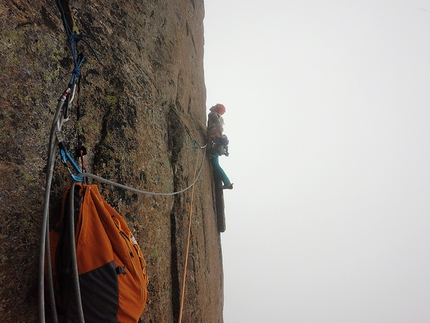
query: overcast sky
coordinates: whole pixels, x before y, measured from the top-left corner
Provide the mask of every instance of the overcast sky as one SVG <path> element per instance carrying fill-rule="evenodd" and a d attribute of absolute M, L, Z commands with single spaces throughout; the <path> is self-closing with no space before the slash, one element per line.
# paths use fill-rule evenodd
<path fill-rule="evenodd" d="M 221 235 L 224 262 L 225 288 L 224 318 L 226 323 L 426 323 L 430 321 L 430 0 L 340 0 L 336 1 L 282 0 L 253 1 L 247 0 L 205 0 L 205 73 L 207 92 L 207 107 L 219 102 L 226 106 L 225 131 L 230 140 L 230 157 L 220 157 L 220 163 L 234 184 L 234 190 L 225 192 L 227 231 Z"/>

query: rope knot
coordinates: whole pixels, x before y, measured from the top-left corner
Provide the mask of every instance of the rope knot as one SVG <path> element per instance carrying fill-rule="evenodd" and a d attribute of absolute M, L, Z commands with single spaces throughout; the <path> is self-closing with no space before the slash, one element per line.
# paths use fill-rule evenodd
<path fill-rule="evenodd" d="M 80 66 L 75 66 L 72 72 L 72 75 L 76 78 L 78 78 L 80 75 Z"/>

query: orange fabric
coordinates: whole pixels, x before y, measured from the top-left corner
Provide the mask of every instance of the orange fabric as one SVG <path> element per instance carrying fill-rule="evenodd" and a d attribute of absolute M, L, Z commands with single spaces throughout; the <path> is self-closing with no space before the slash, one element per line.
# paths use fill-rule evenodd
<path fill-rule="evenodd" d="M 101 198 L 96 185 L 87 185 L 80 211 L 75 235 L 76 239 L 76 245 L 78 268 L 79 275 L 80 275 L 111 262 L 114 258 L 112 246 L 116 241 L 111 241 L 111 234 L 105 229 L 104 220 L 109 214 L 104 206 L 104 200 Z"/>
<path fill-rule="evenodd" d="M 147 288 L 148 280 L 146 272 L 146 265 L 140 248 L 122 216 L 106 202 L 100 194 L 97 185 L 75 184 L 81 186 L 84 194 L 75 231 L 76 251 L 79 276 L 85 274 L 114 260 L 116 266 L 125 267 L 126 274 L 118 274 L 119 295 L 118 323 L 136 323 L 144 311 L 148 297 Z M 52 231 L 50 236 L 52 254 L 55 255 L 55 247 L 58 242 L 58 232 Z M 62 218 L 59 223 L 61 225 Z"/>
<path fill-rule="evenodd" d="M 119 300 L 118 321 L 122 323 L 135 322 L 144 310 L 147 299 L 147 292 L 146 288 L 148 283 L 145 264 L 139 245 L 133 242 L 134 238 L 125 221 L 122 216 L 118 213 L 102 198 L 96 185 L 88 185 L 87 189 L 81 210 L 83 222 L 81 227 L 88 229 L 79 233 L 77 246 L 81 251 L 78 255 L 78 266 L 79 274 L 83 273 L 88 269 L 97 267 L 110 261 L 109 256 L 102 256 L 105 254 L 113 255 L 117 266 L 126 266 L 127 275 L 118 275 L 119 283 Z M 88 252 L 89 247 L 93 252 Z M 129 279 L 130 273 L 133 279 Z M 140 286 L 135 283 L 140 282 Z"/>

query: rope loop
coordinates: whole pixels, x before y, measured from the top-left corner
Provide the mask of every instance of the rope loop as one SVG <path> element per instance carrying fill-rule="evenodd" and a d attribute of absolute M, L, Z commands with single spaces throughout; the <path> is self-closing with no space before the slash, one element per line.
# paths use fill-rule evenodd
<path fill-rule="evenodd" d="M 70 47 L 74 63 L 74 68 L 72 72 L 72 76 L 68 86 L 70 87 L 75 84 L 77 79 L 80 75 L 80 70 L 81 66 L 85 59 L 85 56 L 82 54 L 77 55 L 77 45 L 79 41 L 83 41 L 91 51 L 99 63 L 101 63 L 96 51 L 91 44 L 89 40 L 94 41 L 99 44 L 101 43 L 94 37 L 89 35 L 81 34 L 74 34 L 66 18 L 65 12 L 62 4 L 61 0 L 57 0 L 57 5 L 60 11 L 64 27 L 67 35 L 67 39 Z"/>

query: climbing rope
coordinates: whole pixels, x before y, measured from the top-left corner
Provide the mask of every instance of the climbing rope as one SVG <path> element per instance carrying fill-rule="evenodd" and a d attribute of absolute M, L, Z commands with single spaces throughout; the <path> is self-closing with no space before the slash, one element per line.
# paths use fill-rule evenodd
<path fill-rule="evenodd" d="M 197 143 L 198 143 L 198 141 L 195 136 L 184 121 L 182 116 L 179 111 L 178 111 L 174 108 L 172 108 L 171 111 L 175 113 L 177 115 L 178 119 L 178 120 L 183 126 L 186 130 L 191 138 Z M 204 137 L 206 134 L 206 130 L 204 133 Z M 205 148 L 207 145 L 207 144 L 203 147 L 201 148 Z"/>
<path fill-rule="evenodd" d="M 42 236 L 40 250 L 41 257 L 39 265 L 40 269 L 39 284 L 39 300 L 40 322 L 45 323 L 44 276 L 45 260 L 46 258 L 47 275 L 47 286 L 50 298 L 54 301 L 54 287 L 51 269 L 51 258 L 49 246 L 49 228 L 48 224 L 49 214 L 50 192 L 55 164 L 56 154 L 60 148 L 61 159 L 63 163 L 69 161 L 78 174 L 70 174 L 73 180 L 72 182 L 73 186 L 77 182 L 81 182 L 83 178 L 90 178 L 99 182 L 111 185 L 140 194 L 159 196 L 171 196 L 183 193 L 192 188 L 192 197 L 194 194 L 194 187 L 200 176 L 203 168 L 206 154 L 203 153 L 199 169 L 197 161 L 194 176 L 194 181 L 188 186 L 181 190 L 173 192 L 155 192 L 145 191 L 134 188 L 88 173 L 81 172 L 79 168 L 65 149 L 62 135 L 59 135 L 59 130 L 58 125 L 62 123 L 62 119 L 64 118 L 63 109 L 67 96 L 69 92 L 65 91 L 59 100 L 53 122 L 52 123 L 48 148 L 48 160 L 46 186 L 44 205 L 44 212 L 42 224 Z M 58 323 L 57 315 L 54 302 L 51 302 L 51 308 L 52 318 L 54 323 Z M 205 149 L 206 145 L 202 147 L 196 142 L 200 149 Z M 56 139 L 59 143 L 58 147 L 55 143 Z"/>
<path fill-rule="evenodd" d="M 56 155 L 58 147 L 55 144 L 57 124 L 61 118 L 62 109 L 64 105 L 67 96 L 66 92 L 60 97 L 59 101 L 51 128 L 48 150 L 48 156 L 47 171 L 46 186 L 44 203 L 42 225 L 42 233 L 40 249 L 39 274 L 39 304 L 40 322 L 45 323 L 45 304 L 44 293 L 45 283 L 44 279 L 45 259 L 46 257 L 46 262 L 47 268 L 51 268 L 51 259 L 49 249 L 49 228 L 48 224 L 49 218 L 50 192 L 55 164 Z M 50 298 L 54 300 L 54 293 L 52 275 L 51 270 L 48 270 L 48 289 Z M 51 310 L 54 323 L 58 322 L 56 313 L 55 304 L 52 303 Z"/>
<path fill-rule="evenodd" d="M 71 238 L 70 245 L 70 249 L 72 270 L 73 274 L 71 275 L 72 279 L 72 285 L 74 289 L 75 293 L 77 311 L 78 323 L 85 323 L 82 301 L 80 287 L 78 269 L 76 250 L 76 246 L 74 242 L 75 236 L 75 208 L 74 204 L 75 196 L 75 187 L 76 181 L 72 181 L 69 191 L 69 215 L 68 220 L 69 222 L 67 227 L 69 231 L 69 235 Z"/>
<path fill-rule="evenodd" d="M 185 257 L 184 270 L 182 282 L 182 286 L 180 304 L 179 316 L 178 323 L 182 323 L 183 308 L 185 296 L 186 277 L 187 271 L 188 262 L 191 232 L 193 209 L 194 187 L 193 185 L 191 192 L 190 210 L 189 219 L 188 231 Z M 194 173 L 194 177 L 196 178 L 197 168 L 197 156 L 196 159 L 196 164 Z M 205 154 L 202 155 L 205 156 Z"/>
<path fill-rule="evenodd" d="M 43 212 L 41 235 L 38 285 L 39 295 L 39 306 L 40 322 L 45 323 L 45 262 L 46 260 L 47 274 L 47 286 L 49 296 L 52 301 L 50 306 L 53 323 L 57 323 L 58 321 L 54 299 L 54 288 L 51 267 L 51 262 L 49 234 L 49 216 L 50 194 L 56 157 L 58 150 L 60 150 L 61 160 L 65 164 L 69 161 L 79 174 L 79 168 L 74 162 L 64 145 L 64 137 L 62 133 L 63 123 L 68 120 L 68 114 L 75 96 L 77 79 L 80 75 L 80 70 L 82 65 L 85 60 L 85 56 L 81 54 L 77 55 L 77 44 L 80 39 L 90 48 L 96 59 L 100 62 L 97 54 L 89 42 L 89 40 L 98 41 L 91 36 L 74 34 L 67 21 L 66 16 L 61 1 L 57 0 L 57 5 L 60 11 L 63 23 L 72 54 L 74 65 L 71 77 L 66 89 L 61 96 L 58 102 L 51 128 L 49 140 L 46 185 Z M 56 145 L 56 140 L 58 140 L 59 146 Z M 75 180 L 80 180 L 76 176 Z"/>
<path fill-rule="evenodd" d="M 66 15 L 64 9 L 62 5 L 61 0 L 57 0 L 57 5 L 61 14 L 63 24 L 66 32 L 74 63 L 74 67 L 71 79 L 68 86 L 76 84 L 76 80 L 80 75 L 80 70 L 81 66 L 85 59 L 85 55 L 77 55 L 77 47 L 78 41 L 83 41 L 90 49 L 96 58 L 99 63 L 100 63 L 99 57 L 94 49 L 90 44 L 89 40 L 96 41 L 94 42 L 100 43 L 97 39 L 92 36 L 83 34 L 77 34 L 73 33 L 72 29 L 67 21 Z"/>
<path fill-rule="evenodd" d="M 200 167 L 199 171 L 193 182 L 185 188 L 181 190 L 173 192 L 157 192 L 145 191 L 130 187 L 95 175 L 90 173 L 80 173 L 75 176 L 81 178 L 87 177 L 98 181 L 102 183 L 109 184 L 133 192 L 140 194 L 158 196 L 172 196 L 183 193 L 193 187 L 199 178 L 204 165 L 205 155 L 204 153 L 203 156 Z"/>
<path fill-rule="evenodd" d="M 81 182 L 88 178 L 140 194 L 160 196 L 171 196 L 183 193 L 191 188 L 190 221 L 188 231 L 188 239 L 183 283 L 185 283 L 191 231 L 192 209 L 192 203 L 194 195 L 194 187 L 200 176 L 203 168 L 206 154 L 202 153 L 202 158 L 199 169 L 198 154 L 197 154 L 193 182 L 185 188 L 174 192 L 154 192 L 144 191 L 111 181 L 87 172 L 83 172 L 66 149 L 65 139 L 62 131 L 63 125 L 68 119 L 68 115 L 75 97 L 77 81 L 81 73 L 81 67 L 86 57 L 82 54 L 77 55 L 77 43 L 82 40 L 91 50 L 98 62 L 100 61 L 89 40 L 98 41 L 91 36 L 74 34 L 67 21 L 61 0 L 56 0 L 60 12 L 71 50 L 74 66 L 70 80 L 65 90 L 58 100 L 50 132 L 48 148 L 47 171 L 41 234 L 38 287 L 39 293 L 39 303 L 40 323 L 46 323 L 45 310 L 45 288 L 47 289 L 50 300 L 50 310 L 53 323 L 58 323 L 55 300 L 49 237 L 49 212 L 51 188 L 57 153 L 59 153 L 61 161 L 68 169 L 72 179 L 70 199 L 70 214 L 74 215 L 73 195 L 76 182 Z M 74 280 L 72 283 L 75 289 L 76 295 L 80 298 L 79 281 L 76 259 L 73 259 L 73 265 Z M 79 323 L 84 323 L 84 318 L 81 301 L 77 301 L 78 309 Z M 206 145 L 202 147 L 197 141 L 188 127 L 180 120 L 185 127 L 190 137 L 194 139 L 199 149 L 205 149 Z M 181 321 L 185 286 L 183 285 L 182 290 L 180 319 Z M 83 151 L 79 150 L 79 154 L 82 159 L 82 169 L 85 170 L 85 165 L 83 161 Z M 74 231 L 74 217 L 70 215 L 71 227 Z M 72 251 L 76 248 L 72 240 Z M 68 168 L 69 163 L 72 167 L 73 171 Z M 75 236 L 73 231 L 70 236 Z"/>
<path fill-rule="evenodd" d="M 49 216 L 50 194 L 56 157 L 59 150 L 60 152 L 61 161 L 66 165 L 70 163 L 77 174 L 75 174 L 69 169 L 70 174 L 73 180 L 72 185 L 77 182 L 81 182 L 84 178 L 90 178 L 99 182 L 111 185 L 140 194 L 160 196 L 171 196 L 183 193 L 192 188 L 192 197 L 194 194 L 194 187 L 200 176 L 203 168 L 206 154 L 203 152 L 200 167 L 196 161 L 196 166 L 194 174 L 194 181 L 187 187 L 178 191 L 172 192 L 153 192 L 145 191 L 130 187 L 95 175 L 90 173 L 82 172 L 66 149 L 62 132 L 62 126 L 65 120 L 64 110 L 66 109 L 65 104 L 69 96 L 74 96 L 69 86 L 59 99 L 51 127 L 48 148 L 48 159 L 46 185 L 43 213 L 41 245 L 40 248 L 40 260 L 39 265 L 40 269 L 39 282 L 39 302 L 40 322 L 45 323 L 45 300 L 44 296 L 45 284 L 45 260 L 47 271 L 47 281 L 46 283 L 50 299 L 55 300 L 54 291 L 54 286 L 51 268 L 50 241 L 49 240 Z M 52 322 L 59 323 L 54 300 L 50 305 L 52 317 Z M 79 286 L 78 275 L 75 273 L 74 287 L 79 298 Z M 82 305 L 78 308 L 81 319 L 79 323 L 84 322 L 83 318 Z M 199 149 L 205 149 L 206 145 L 202 147 L 197 141 L 194 142 Z M 75 263 L 73 270 L 77 274 L 77 268 Z M 69 100 L 68 103 L 69 108 L 73 100 Z M 189 241 L 191 228 L 189 226 L 189 232 L 188 241 Z M 187 259 L 188 257 L 189 242 L 187 248 Z M 190 225 L 191 226 L 191 213 L 190 215 Z M 80 304 L 79 300 L 76 304 Z M 58 145 L 55 144 L 58 140 Z"/>

